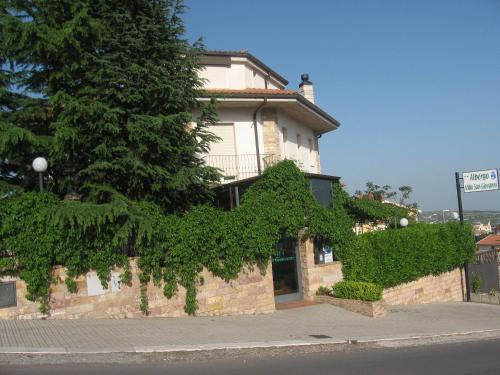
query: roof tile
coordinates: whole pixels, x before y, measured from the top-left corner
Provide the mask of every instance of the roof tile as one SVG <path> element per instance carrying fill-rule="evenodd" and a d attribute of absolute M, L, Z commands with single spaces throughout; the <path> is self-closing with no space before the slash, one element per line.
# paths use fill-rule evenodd
<path fill-rule="evenodd" d="M 262 94 L 283 95 L 294 95 L 299 93 L 295 90 L 285 89 L 264 89 L 258 88 L 236 89 L 214 88 L 204 89 L 207 93 L 211 93 L 218 94 L 216 93 L 225 94 Z"/>
<path fill-rule="evenodd" d="M 477 242 L 477 245 L 490 246 L 500 246 L 500 235 L 490 235 Z"/>

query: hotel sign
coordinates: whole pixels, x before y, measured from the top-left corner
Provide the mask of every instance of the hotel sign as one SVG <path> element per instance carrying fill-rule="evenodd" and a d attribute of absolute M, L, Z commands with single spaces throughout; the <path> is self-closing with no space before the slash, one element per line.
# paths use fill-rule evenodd
<path fill-rule="evenodd" d="M 468 172 L 464 172 L 462 176 L 463 177 L 464 191 L 467 193 L 484 191 L 499 190 L 498 169 L 492 169 L 490 170 L 485 170 Z"/>

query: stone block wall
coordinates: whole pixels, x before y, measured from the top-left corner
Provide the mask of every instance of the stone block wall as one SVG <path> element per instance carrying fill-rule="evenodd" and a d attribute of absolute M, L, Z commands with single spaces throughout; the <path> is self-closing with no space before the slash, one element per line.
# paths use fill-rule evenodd
<path fill-rule="evenodd" d="M 263 153 L 267 155 L 274 155 L 277 161 L 280 158 L 281 153 L 280 148 L 280 140 L 279 138 L 280 134 L 278 126 L 277 114 L 276 110 L 272 109 L 267 109 L 263 108 L 261 114 L 263 134 L 263 140 L 264 148 Z"/>
<path fill-rule="evenodd" d="M 339 281 L 343 280 L 342 267 L 341 262 L 337 261 L 325 264 L 314 264 L 314 250 L 313 239 L 307 238 L 301 233 L 299 240 L 299 251 L 301 270 L 301 279 L 303 296 L 305 300 L 313 300 L 319 286 L 330 286 Z"/>
<path fill-rule="evenodd" d="M 464 301 L 465 287 L 465 280 L 462 269 L 458 268 L 451 271 L 436 276 L 430 275 L 408 283 L 399 285 L 391 288 L 385 289 L 383 293 L 383 300 L 389 305 L 420 304 L 438 302 Z"/>
<path fill-rule="evenodd" d="M 50 312 L 48 318 L 56 319 L 99 318 L 135 318 L 144 317 L 139 307 L 140 301 L 140 284 L 138 276 L 139 272 L 136 261 L 131 259 L 132 282 L 131 286 L 122 285 L 119 291 L 113 292 L 108 288 L 102 295 L 88 296 L 87 281 L 85 274 L 77 279 L 78 292 L 73 294 L 68 291 L 65 283 L 66 273 L 64 268 L 55 268 L 54 275 L 58 280 L 57 284 L 51 286 L 51 295 L 49 304 Z M 205 283 L 197 288 L 198 316 L 250 314 L 267 313 L 275 310 L 271 264 L 263 276 L 258 268 L 242 271 L 237 279 L 228 283 L 214 276 L 205 269 L 202 273 Z M 184 311 L 185 290 L 181 287 L 176 296 L 170 299 L 165 298 L 161 287 L 157 287 L 150 283 L 148 289 L 150 317 L 174 317 L 187 315 Z M 26 284 L 22 280 L 5 277 L 0 281 L 15 280 L 17 285 L 17 307 L 0 308 L 0 319 L 32 319 L 45 317 L 39 312 L 39 304 L 29 301 L 25 298 L 26 290 Z"/>
<path fill-rule="evenodd" d="M 387 312 L 386 303 L 383 301 L 376 301 L 372 302 L 366 301 L 354 300 L 338 298 L 327 296 L 315 296 L 314 300 L 319 303 L 326 303 L 334 305 L 356 313 L 375 318 L 382 318 L 386 316 Z"/>

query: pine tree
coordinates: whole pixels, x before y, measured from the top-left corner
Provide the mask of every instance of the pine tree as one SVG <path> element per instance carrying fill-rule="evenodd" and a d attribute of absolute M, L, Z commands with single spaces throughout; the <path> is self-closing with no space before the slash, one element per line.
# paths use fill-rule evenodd
<path fill-rule="evenodd" d="M 213 105 L 201 107 L 196 100 L 201 90 L 197 60 L 202 48 L 199 44 L 191 45 L 183 39 L 184 27 L 180 16 L 184 9 L 181 1 L 124 0 L 98 1 L 49 0 L 17 1 L 3 1 L 1 21 L 3 59 L 15 68 L 9 72 L 17 89 L 25 89 L 24 99 L 34 102 L 27 106 L 18 106 L 16 110 L 25 121 L 15 118 L 11 111 L 2 109 L 2 117 L 8 118 L 0 130 L 0 155 L 20 184 L 29 190 L 33 185 L 27 177 L 26 162 L 44 152 L 49 161 L 49 189 L 61 195 L 70 192 L 79 192 L 86 201 L 107 202 L 115 194 L 121 194 L 133 200 L 147 200 L 157 203 L 167 211 L 178 211 L 207 197 L 209 184 L 217 179 L 217 173 L 206 165 L 196 156 L 208 149 L 208 145 L 214 138 L 205 127 L 214 121 Z M 24 152 L 23 169 L 13 163 L 23 143 L 30 144 Z M 13 130 L 23 133 L 23 137 L 12 137 Z M 0 177 L 5 180 L 7 176 L 2 169 Z M 193 118 L 193 111 L 199 113 L 198 118 Z M 10 95 L 14 90 L 5 86 Z"/>
<path fill-rule="evenodd" d="M 34 155 L 46 153 L 49 140 L 47 123 L 46 100 L 39 97 L 33 97 L 22 92 L 22 87 L 15 88 L 15 82 L 20 82 L 25 76 L 23 72 L 16 69 L 16 60 L 9 58 L 17 52 L 14 48 L 10 50 L 10 57 L 7 45 L 12 42 L 7 32 L 9 25 L 7 21 L 7 11 L 5 2 L 1 0 L 0 5 L 0 194 L 19 189 L 23 187 L 30 188 L 36 185 L 34 177 L 30 170 L 30 165 Z"/>

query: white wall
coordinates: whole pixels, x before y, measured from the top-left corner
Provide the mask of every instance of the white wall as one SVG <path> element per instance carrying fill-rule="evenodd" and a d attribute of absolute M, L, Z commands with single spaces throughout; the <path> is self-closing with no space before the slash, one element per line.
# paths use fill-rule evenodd
<path fill-rule="evenodd" d="M 321 173 L 320 169 L 318 151 L 314 149 L 314 132 L 294 119 L 278 110 L 278 122 L 281 153 L 280 158 L 285 160 L 285 158 L 297 161 L 303 171 L 313 173 Z M 247 173 L 249 169 L 257 170 L 257 163 L 255 157 L 257 153 L 255 145 L 255 134 L 253 124 L 253 114 L 256 108 L 242 108 L 238 109 L 222 108 L 218 112 L 219 122 L 228 124 L 229 123 L 234 124 L 234 134 L 235 152 L 242 170 L 247 169 L 239 178 L 245 178 L 253 176 Z M 259 141 L 259 150 L 262 157 L 264 153 L 263 131 L 261 116 L 258 116 L 257 128 Z M 288 133 L 288 141 L 284 145 L 283 140 L 283 128 L 286 128 Z M 300 150 L 297 144 L 297 134 L 299 134 L 301 139 L 301 145 Z M 310 149 L 309 141 L 310 139 L 313 145 L 313 150 Z M 261 165 L 264 169 L 264 162 L 261 156 Z"/>
<path fill-rule="evenodd" d="M 315 148 L 315 135 L 313 130 L 299 123 L 299 122 L 282 112 L 278 112 L 278 124 L 280 131 L 280 145 L 283 158 L 291 159 L 300 162 L 303 170 L 312 173 L 320 173 L 319 153 Z M 288 139 L 285 145 L 283 142 L 283 128 L 287 128 Z M 299 134 L 301 143 L 300 148 L 297 142 L 297 134 Z M 309 139 L 314 147 L 311 151 Z"/>
<path fill-rule="evenodd" d="M 235 89 L 258 88 L 265 88 L 265 84 L 266 76 L 252 64 L 251 64 L 246 60 L 241 60 L 237 62 L 232 62 L 230 66 L 213 66 L 209 65 L 200 70 L 199 74 L 200 78 L 205 79 L 204 88 Z M 282 89 L 285 87 L 275 82 L 275 83 L 268 79 L 268 89 Z"/>
<path fill-rule="evenodd" d="M 199 73 L 200 78 L 204 79 L 203 88 L 224 88 L 228 87 L 227 76 L 227 72 L 228 68 L 223 66 L 205 66 Z"/>
<path fill-rule="evenodd" d="M 254 129 L 253 128 L 253 108 L 233 109 L 224 108 L 218 110 L 219 121 L 225 123 L 234 123 L 235 135 L 236 152 L 238 155 L 245 154 L 256 154 Z M 263 136 L 259 135 L 259 139 Z"/>

